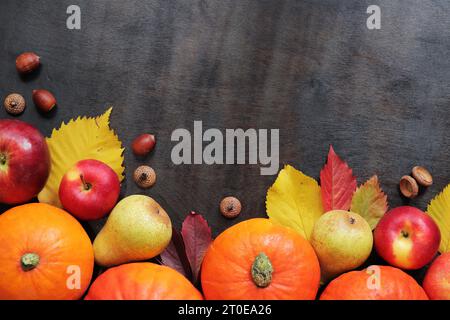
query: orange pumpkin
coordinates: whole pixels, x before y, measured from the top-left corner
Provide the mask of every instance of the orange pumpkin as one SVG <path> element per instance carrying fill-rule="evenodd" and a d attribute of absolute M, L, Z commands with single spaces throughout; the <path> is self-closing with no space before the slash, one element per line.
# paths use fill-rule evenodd
<path fill-rule="evenodd" d="M 201 277 L 203 290 L 206 299 L 213 299 L 224 300 L 235 299 L 239 300 L 244 299 L 258 300 L 267 299 L 314 299 L 318 290 L 320 278 L 320 269 L 318 260 L 312 247 L 302 236 L 290 229 L 273 223 L 269 219 L 257 218 L 242 222 L 226 230 L 216 238 L 209 248 L 203 261 Z"/>
<path fill-rule="evenodd" d="M 203 295 L 182 275 L 176 271 L 168 267 L 146 262 L 140 263 L 130 263 L 111 268 L 102 274 L 94 281 L 85 298 L 87 300 L 201 300 Z"/>
<path fill-rule="evenodd" d="M 322 294 L 320 300 L 428 300 L 426 293 L 420 285 L 410 276 L 401 270 L 390 266 L 372 266 L 367 269 L 360 271 L 354 271 L 346 273 L 331 281 Z"/>
<path fill-rule="evenodd" d="M 94 256 L 91 241 L 79 222 L 63 210 L 46 204 L 32 203 L 13 208 L 0 215 L 0 299 L 40 299 L 79 299 L 88 287 L 92 276 L 94 261 Z"/>

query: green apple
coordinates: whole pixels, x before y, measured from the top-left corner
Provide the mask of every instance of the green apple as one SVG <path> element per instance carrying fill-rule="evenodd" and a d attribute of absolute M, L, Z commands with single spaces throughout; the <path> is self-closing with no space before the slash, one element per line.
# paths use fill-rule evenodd
<path fill-rule="evenodd" d="M 352 212 L 341 210 L 332 210 L 321 216 L 315 223 L 311 237 L 311 243 L 318 257 L 321 266 L 322 280 L 326 281 L 345 272 L 356 268 L 363 264 L 370 254 L 373 246 L 373 237 L 371 228 L 364 218 L 357 214 Z"/>

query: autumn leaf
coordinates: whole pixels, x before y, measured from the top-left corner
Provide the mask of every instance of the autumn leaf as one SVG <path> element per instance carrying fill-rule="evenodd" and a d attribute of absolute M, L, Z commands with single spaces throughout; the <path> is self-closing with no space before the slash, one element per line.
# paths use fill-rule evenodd
<path fill-rule="evenodd" d="M 315 222 L 323 213 L 320 188 L 316 180 L 306 175 L 287 164 L 279 173 L 275 183 L 268 189 L 266 200 L 266 208 L 268 216 L 272 221 L 293 229 L 303 236 L 305 239 L 309 239 Z"/>
<path fill-rule="evenodd" d="M 212 241 L 211 229 L 206 221 L 201 215 L 194 212 L 191 212 L 183 221 L 181 233 L 174 229 L 173 228 L 172 238 L 169 245 L 161 254 L 161 263 L 178 271 L 187 277 L 192 283 L 197 284 L 198 282 L 200 269 L 205 253 Z"/>
<path fill-rule="evenodd" d="M 195 285 L 197 283 L 200 269 L 205 253 L 212 241 L 211 230 L 206 220 L 201 215 L 194 212 L 191 212 L 185 219 L 182 225 L 181 233 L 183 238 L 186 250 L 186 254 L 189 261 L 192 272 L 192 280 Z"/>
<path fill-rule="evenodd" d="M 439 249 L 440 253 L 450 252 L 450 184 L 448 184 L 441 193 L 436 196 L 430 203 L 427 208 L 427 213 L 431 216 L 438 226 L 440 230 L 441 236 L 441 241 Z"/>
<path fill-rule="evenodd" d="M 378 177 L 375 175 L 357 189 L 352 198 L 351 207 L 350 211 L 360 214 L 369 224 L 373 231 L 381 218 L 386 212 L 388 208 L 387 197 L 382 190 L 379 184 Z"/>
<path fill-rule="evenodd" d="M 330 146 L 327 162 L 326 164 L 320 173 L 320 179 L 323 207 L 325 212 L 332 210 L 349 210 L 353 194 L 355 191 L 357 186 L 356 177 L 353 175 L 352 170 L 335 152 L 332 146 Z"/>
<path fill-rule="evenodd" d="M 188 258 L 186 254 L 184 242 L 181 234 L 179 231 L 172 227 L 172 238 L 169 244 L 166 249 L 162 252 L 160 256 L 162 264 L 172 268 L 184 275 L 187 279 L 192 279 L 192 273 Z"/>
<path fill-rule="evenodd" d="M 76 120 L 72 119 L 65 125 L 64 121 L 59 129 L 54 129 L 50 138 L 46 139 L 50 151 L 51 159 L 51 168 L 50 175 L 44 188 L 38 195 L 39 201 L 61 207 L 58 195 L 59 184 L 64 174 L 80 160 L 89 159 L 95 159 L 103 162 L 109 165 L 118 175 L 121 182 L 124 178 L 123 174 L 124 170 L 123 163 L 123 149 L 120 141 L 114 131 L 109 128 L 109 120 L 112 108 L 109 108 L 104 114 L 96 118 L 78 117 Z"/>

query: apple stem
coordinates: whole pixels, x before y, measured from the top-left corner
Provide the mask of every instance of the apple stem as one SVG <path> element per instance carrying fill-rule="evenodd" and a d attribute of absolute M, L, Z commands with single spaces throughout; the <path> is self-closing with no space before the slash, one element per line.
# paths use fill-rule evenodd
<path fill-rule="evenodd" d="M 89 183 L 85 182 L 84 177 L 81 173 L 80 176 L 80 178 L 83 184 L 85 190 L 87 191 L 91 189 L 92 185 Z"/>
<path fill-rule="evenodd" d="M 252 279 L 256 286 L 263 288 L 268 287 L 272 280 L 273 267 L 270 260 L 265 253 L 261 252 L 255 259 L 252 265 L 251 270 Z"/>
<path fill-rule="evenodd" d="M 2 165 L 2 166 L 6 164 L 7 160 L 6 159 L 6 155 L 2 154 L 0 154 L 0 165 Z"/>

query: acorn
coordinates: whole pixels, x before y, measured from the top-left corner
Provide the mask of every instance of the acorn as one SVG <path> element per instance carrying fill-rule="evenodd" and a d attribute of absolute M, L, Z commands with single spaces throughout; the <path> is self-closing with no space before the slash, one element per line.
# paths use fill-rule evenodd
<path fill-rule="evenodd" d="M 39 89 L 37 90 L 33 90 L 32 94 L 32 98 L 37 108 L 41 111 L 45 113 L 46 113 L 52 110 L 56 104 L 56 100 L 52 93 L 51 93 L 47 90 L 43 89 Z"/>
<path fill-rule="evenodd" d="M 432 185 L 433 183 L 433 179 L 431 173 L 425 168 L 421 166 L 415 166 L 412 170 L 412 175 L 419 185 L 420 185 L 424 187 L 428 187 Z"/>
<path fill-rule="evenodd" d="M 146 189 L 151 187 L 155 184 L 156 180 L 156 175 L 155 171 L 151 167 L 144 165 L 142 165 L 137 168 L 134 172 L 133 177 L 136 184 L 140 187 Z"/>
<path fill-rule="evenodd" d="M 241 203 L 237 198 L 230 196 L 222 199 L 220 203 L 220 211 L 223 216 L 227 218 L 234 218 L 238 216 L 240 214 L 241 210 Z"/>
<path fill-rule="evenodd" d="M 19 73 L 24 74 L 29 73 L 37 69 L 40 65 L 40 57 L 34 53 L 32 52 L 27 52 L 20 54 L 16 59 L 16 69 L 17 69 Z"/>
<path fill-rule="evenodd" d="M 156 144 L 156 140 L 154 135 L 145 133 L 140 135 L 136 137 L 132 143 L 132 149 L 134 154 L 138 156 L 144 156 L 151 152 Z"/>
<path fill-rule="evenodd" d="M 407 198 L 414 198 L 418 195 L 419 189 L 419 187 L 415 179 L 408 175 L 406 175 L 401 178 L 399 185 L 401 193 Z"/>
<path fill-rule="evenodd" d="M 4 101 L 4 106 L 7 112 L 12 115 L 17 115 L 23 112 L 26 106 L 25 98 L 21 95 L 16 93 L 12 93 L 7 96 Z"/>

